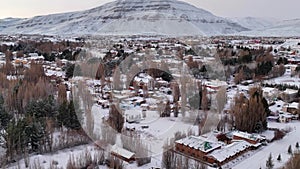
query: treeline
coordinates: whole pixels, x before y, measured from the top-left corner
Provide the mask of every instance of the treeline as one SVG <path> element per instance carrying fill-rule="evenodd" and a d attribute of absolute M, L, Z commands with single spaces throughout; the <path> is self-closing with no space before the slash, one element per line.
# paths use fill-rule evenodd
<path fill-rule="evenodd" d="M 89 58 L 79 64 L 74 64 L 68 63 L 64 68 L 64 69 L 66 73 L 66 77 L 69 78 L 75 76 L 84 76 L 99 79 L 106 77 L 112 76 L 113 72 L 113 70 L 123 62 L 129 55 L 128 53 L 124 52 L 124 50 L 122 49 L 116 48 L 118 49 L 114 49 L 118 52 L 116 54 L 111 52 L 112 51 L 108 51 L 103 58 L 100 58 L 94 57 L 89 53 L 86 51 L 81 51 L 79 55 L 80 57 Z M 133 65 L 134 62 L 130 56 L 129 59 L 125 61 L 128 62 L 128 68 Z"/>
<path fill-rule="evenodd" d="M 273 51 L 272 47 L 266 48 L 261 47 L 257 49 L 253 49 L 248 47 L 240 46 L 234 47 L 229 45 L 223 47 L 219 46 L 215 55 L 215 57 L 220 59 L 223 65 L 229 67 L 225 72 L 227 78 L 231 74 L 235 74 L 235 82 L 238 83 L 242 82 L 243 80 L 247 80 L 255 78 L 257 79 L 261 78 L 265 76 L 274 77 L 282 76 L 285 72 L 284 64 L 288 61 L 284 58 L 279 58 L 276 65 L 275 60 L 273 55 L 271 52 Z M 198 62 L 193 60 L 191 55 L 186 62 L 191 71 L 195 78 L 207 78 L 207 70 L 209 69 L 208 65 L 204 65 L 202 62 Z M 195 55 L 195 52 L 191 49 L 185 52 L 184 54 Z M 182 52 L 178 51 L 178 57 L 183 60 L 183 56 Z M 235 68 L 234 70 L 230 70 L 230 66 L 234 66 Z"/>
<path fill-rule="evenodd" d="M 272 50 L 272 48 L 263 49 L 262 47 L 258 49 L 253 49 L 246 47 L 241 46 L 237 46 L 235 50 L 233 47 L 234 46 L 228 46 L 223 48 L 218 48 L 217 53 L 216 55 L 219 57 L 224 65 L 228 65 L 235 66 L 235 65 L 251 63 L 251 62 L 256 61 L 257 58 L 271 52 Z"/>
<path fill-rule="evenodd" d="M 74 60 L 78 56 L 81 51 L 81 47 L 86 43 L 82 42 L 72 42 L 67 40 L 67 41 L 64 40 L 59 42 L 43 41 L 23 40 L 19 40 L 16 44 L 12 44 L 10 45 L 4 44 L 0 45 L 0 52 L 7 54 L 5 55 L 10 55 L 11 53 L 15 51 L 18 58 L 24 57 L 28 55 L 30 53 L 37 53 L 38 55 L 42 55 L 44 56 L 46 61 L 54 61 L 56 57 L 57 58 L 61 59 Z"/>
<path fill-rule="evenodd" d="M 263 85 L 266 87 L 271 87 L 276 88 L 281 91 L 283 91 L 287 89 L 290 89 L 299 90 L 299 87 L 295 85 L 281 84 L 274 84 L 264 83 Z M 299 94 L 300 97 L 300 91 L 298 92 Z"/>
<path fill-rule="evenodd" d="M 264 78 L 264 77 L 268 78 L 272 78 L 277 77 L 284 75 L 284 74 L 286 70 L 283 64 L 277 65 L 274 64 L 274 60 L 273 56 L 269 55 L 265 56 L 263 56 L 259 57 L 256 61 L 256 67 L 254 68 L 250 68 L 246 65 L 241 65 L 237 67 L 234 73 L 234 80 L 236 84 L 240 83 L 245 80 L 249 80 L 251 79 L 256 80 L 260 80 Z"/>

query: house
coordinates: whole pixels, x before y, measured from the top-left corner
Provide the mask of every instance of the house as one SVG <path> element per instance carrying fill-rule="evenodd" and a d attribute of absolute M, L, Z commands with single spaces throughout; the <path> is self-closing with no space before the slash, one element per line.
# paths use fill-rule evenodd
<path fill-rule="evenodd" d="M 104 100 L 100 99 L 96 101 L 97 104 L 101 106 L 103 107 L 101 108 L 109 108 L 109 101 L 108 100 Z"/>
<path fill-rule="evenodd" d="M 143 86 L 147 86 L 148 90 L 153 90 L 154 88 L 154 78 L 149 75 L 144 73 L 140 73 L 139 75 L 134 78 L 134 82 L 141 88 L 143 88 Z"/>
<path fill-rule="evenodd" d="M 260 146 L 260 143 L 266 140 L 265 137 L 262 136 L 258 134 L 253 134 L 255 133 L 251 134 L 246 132 L 238 131 L 234 131 L 232 134 L 232 139 L 235 140 L 242 140 L 246 141 L 251 144 L 255 145 Z"/>
<path fill-rule="evenodd" d="M 299 64 L 300 62 L 300 58 L 298 57 L 292 56 L 288 58 L 288 63 L 291 64 Z"/>
<path fill-rule="evenodd" d="M 116 145 L 115 145 L 111 147 L 111 155 L 116 157 L 120 159 L 129 163 L 131 163 L 135 161 L 135 153 L 129 151 Z"/>
<path fill-rule="evenodd" d="M 145 111 L 149 109 L 149 104 L 143 103 L 145 104 L 141 104 L 140 107 L 141 107 L 143 111 Z"/>
<path fill-rule="evenodd" d="M 36 53 L 29 53 L 27 58 L 26 58 L 29 62 L 34 61 L 38 63 L 43 63 L 45 59 L 44 56 L 40 56 Z"/>
<path fill-rule="evenodd" d="M 280 112 L 279 115 L 279 121 L 282 123 L 287 123 L 292 121 L 293 117 L 293 115 L 289 113 L 284 112 Z"/>
<path fill-rule="evenodd" d="M 279 94 L 279 90 L 275 88 L 269 87 L 264 87 L 262 88 L 263 92 L 263 97 L 264 97 L 270 100 L 275 100 L 273 99 L 277 98 L 278 94 Z"/>
<path fill-rule="evenodd" d="M 209 154 L 205 156 L 206 161 L 211 164 L 215 164 L 219 166 L 220 166 L 238 157 L 244 153 L 250 150 L 250 149 L 252 145 L 246 141 L 242 141 L 244 140 L 240 141 L 237 141 L 225 146 L 220 149 L 216 150 Z"/>
<path fill-rule="evenodd" d="M 155 86 L 158 88 L 163 87 L 169 87 L 169 82 L 168 82 L 164 80 L 160 79 L 155 82 Z"/>
<path fill-rule="evenodd" d="M 279 116 L 269 116 L 268 115 L 267 120 L 271 122 L 272 120 L 272 122 L 276 122 L 280 121 Z"/>
<path fill-rule="evenodd" d="M 139 109 L 131 109 L 129 110 L 125 110 L 125 112 L 126 122 L 131 123 L 139 123 L 142 119 L 142 111 Z"/>
<path fill-rule="evenodd" d="M 290 102 L 297 98 L 298 96 L 298 90 L 291 89 L 287 89 L 281 93 L 281 95 L 282 99 L 286 102 Z"/>
<path fill-rule="evenodd" d="M 298 112 L 298 104 L 300 103 L 295 102 L 291 102 L 293 103 L 283 105 L 282 111 L 287 112 L 293 114 L 297 114 Z"/>
<path fill-rule="evenodd" d="M 204 157 L 211 152 L 217 149 L 219 149 L 221 148 L 221 144 L 207 139 L 203 137 L 199 136 L 199 137 L 194 136 L 190 136 L 176 141 L 175 143 L 175 147 L 176 151 L 177 151 L 184 154 L 188 156 L 193 156 L 191 157 L 197 158 L 201 160 L 205 160 Z"/>
<path fill-rule="evenodd" d="M 222 87 L 224 87 L 226 89 L 228 86 L 227 82 L 223 81 L 221 81 L 217 79 L 217 80 L 206 81 L 204 82 L 204 86 L 208 88 L 216 91 Z"/>

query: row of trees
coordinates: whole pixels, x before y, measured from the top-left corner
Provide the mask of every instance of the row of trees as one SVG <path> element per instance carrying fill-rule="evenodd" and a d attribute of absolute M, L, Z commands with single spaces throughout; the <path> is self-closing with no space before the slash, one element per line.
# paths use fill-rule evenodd
<path fill-rule="evenodd" d="M 19 40 L 16 44 L 12 45 L 2 44 L 0 46 L 0 52 L 9 54 L 9 52 L 11 57 L 13 50 L 17 52 L 16 56 L 19 58 L 23 57 L 30 53 L 38 53 L 39 55 L 43 55 L 47 61 L 53 61 L 57 58 L 70 60 L 74 60 L 78 56 L 81 51 L 79 48 L 83 46 L 85 42 L 79 42 L 63 41 L 57 42 L 45 41 L 23 40 Z"/>
<path fill-rule="evenodd" d="M 121 137 L 123 148 L 135 153 L 135 156 L 138 167 L 151 162 L 151 156 L 150 149 L 150 145 L 147 144 L 145 140 L 142 140 L 139 134 L 133 131 L 131 131 L 123 130 Z"/>
<path fill-rule="evenodd" d="M 252 62 L 256 60 L 257 57 L 265 54 L 265 52 L 270 53 L 272 50 L 272 48 L 267 48 L 267 49 L 260 47 L 262 48 L 256 49 L 251 49 L 247 47 L 243 47 L 239 46 L 238 45 L 236 49 L 233 49 L 233 46 L 226 46 L 223 48 L 218 48 L 217 50 L 217 54 L 216 54 L 221 60 L 224 65 L 229 65 L 233 66 L 241 64 L 247 64 Z"/>
<path fill-rule="evenodd" d="M 266 129 L 267 129 L 267 117 L 270 112 L 266 99 L 263 97 L 262 90 L 260 87 L 249 88 L 249 98 L 247 98 L 244 94 L 240 94 L 235 97 L 235 102 L 231 109 L 234 117 L 235 117 L 235 121 L 234 122 L 236 129 L 243 131 L 249 132 L 250 133 L 257 132 L 261 132 Z"/>

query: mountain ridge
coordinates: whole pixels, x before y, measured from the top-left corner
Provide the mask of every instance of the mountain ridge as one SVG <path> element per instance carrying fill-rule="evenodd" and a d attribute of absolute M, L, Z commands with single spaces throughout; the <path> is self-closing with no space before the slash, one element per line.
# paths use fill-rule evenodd
<path fill-rule="evenodd" d="M 230 34 L 248 30 L 250 30 L 228 19 L 216 16 L 210 12 L 192 5 L 185 2 L 174 0 L 119 0 L 104 4 L 104 5 L 87 10 L 46 15 L 23 19 L 13 19 L 10 21 L 6 21 L 0 20 L 0 34 L 41 34 L 60 35 L 75 34 L 116 35 L 149 34 L 174 35 L 199 35 L 206 36 Z"/>

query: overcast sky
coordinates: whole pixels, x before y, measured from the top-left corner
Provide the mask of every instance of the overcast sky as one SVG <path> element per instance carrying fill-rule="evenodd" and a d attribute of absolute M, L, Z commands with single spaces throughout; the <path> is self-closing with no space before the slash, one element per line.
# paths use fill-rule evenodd
<path fill-rule="evenodd" d="M 300 0 L 182 0 L 209 11 L 218 16 L 227 17 L 244 17 L 248 16 L 259 17 L 272 17 L 282 19 L 291 19 L 300 18 L 300 13 L 299 9 L 300 5 Z M 22 17 L 22 18 L 48 14 L 66 12 L 82 10 L 88 9 L 99 6 L 113 0 L 2 0 L 0 7 L 0 18 L 13 17 Z"/>

